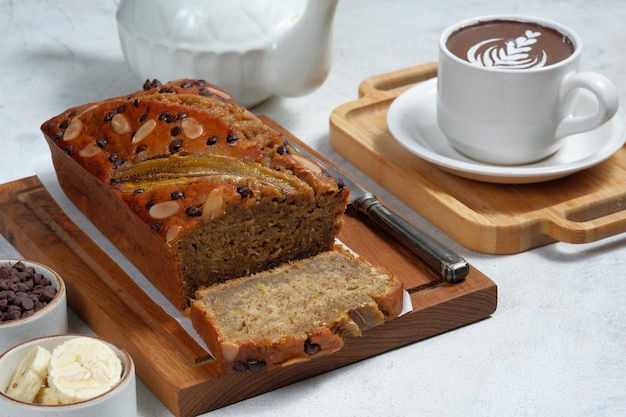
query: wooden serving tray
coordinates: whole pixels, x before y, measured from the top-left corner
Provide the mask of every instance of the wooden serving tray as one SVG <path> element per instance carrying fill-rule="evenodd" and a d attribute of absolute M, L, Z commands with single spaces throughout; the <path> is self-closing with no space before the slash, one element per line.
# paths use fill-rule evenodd
<path fill-rule="evenodd" d="M 173 414 L 183 417 L 194 416 L 286 385 L 486 318 L 497 309 L 497 286 L 478 270 L 472 269 L 464 282 L 457 284 L 444 283 L 420 261 L 392 242 L 373 227 L 348 214 L 340 239 L 374 265 L 382 265 L 403 280 L 412 300 L 413 311 L 368 331 L 360 338 L 350 338 L 341 351 L 306 362 L 263 372 L 220 376 L 215 361 L 183 328 L 178 321 L 168 314 L 136 284 L 134 280 L 80 229 L 63 211 L 35 176 L 0 185 L 0 232 L 27 259 L 38 261 L 55 269 L 66 281 L 69 305 L 98 335 L 125 348 L 134 359 L 138 376 Z"/>
<path fill-rule="evenodd" d="M 512 185 L 487 183 L 463 178 L 446 172 L 408 152 L 396 141 L 387 129 L 386 116 L 391 102 L 402 93 L 418 83 L 437 76 L 437 63 L 429 63 L 372 77 L 362 82 L 359 88 L 358 99 L 340 106 L 330 114 L 330 143 L 339 153 L 462 245 L 476 251 L 493 254 L 516 253 L 558 241 L 573 243 L 586 243 L 602 239 L 626 231 L 626 148 L 622 148 L 608 160 L 596 166 L 561 179 L 541 183 Z"/>

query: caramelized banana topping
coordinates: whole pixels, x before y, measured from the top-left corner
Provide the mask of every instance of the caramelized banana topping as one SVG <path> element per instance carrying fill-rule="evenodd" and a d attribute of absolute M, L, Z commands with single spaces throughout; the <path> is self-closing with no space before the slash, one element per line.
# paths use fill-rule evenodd
<path fill-rule="evenodd" d="M 308 188 L 307 184 L 296 177 L 286 175 L 278 171 L 263 166 L 257 163 L 241 160 L 218 154 L 193 154 L 182 156 L 175 156 L 171 155 L 167 158 L 158 158 L 146 160 L 127 167 L 120 167 L 112 177 L 111 183 L 117 185 L 122 191 L 131 192 L 139 188 L 149 190 L 168 184 L 182 184 L 196 182 L 225 183 L 239 184 L 247 178 L 254 178 L 262 184 L 276 189 L 282 196 L 295 195 L 299 189 Z"/>

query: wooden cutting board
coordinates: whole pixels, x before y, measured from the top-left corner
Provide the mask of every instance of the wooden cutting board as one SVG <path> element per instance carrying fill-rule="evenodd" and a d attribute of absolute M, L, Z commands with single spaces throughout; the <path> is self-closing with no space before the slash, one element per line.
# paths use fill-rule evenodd
<path fill-rule="evenodd" d="M 387 110 L 394 99 L 418 83 L 437 76 L 437 63 L 429 63 L 372 77 L 362 82 L 359 88 L 358 99 L 340 106 L 330 114 L 330 144 L 344 157 L 462 245 L 476 251 L 493 254 L 516 253 L 558 241 L 573 243 L 585 243 L 599 240 L 626 231 L 626 148 L 622 148 L 608 160 L 596 166 L 561 179 L 535 184 L 494 184 L 467 179 L 446 172 L 408 152 L 394 139 L 387 128 L 386 120 Z"/>
<path fill-rule="evenodd" d="M 339 238 L 373 265 L 383 265 L 402 280 L 411 297 L 414 311 L 365 332 L 364 337 L 348 339 L 345 347 L 338 352 L 303 363 L 263 372 L 220 376 L 216 364 L 207 351 L 186 332 L 181 325 L 139 287 L 132 278 L 82 231 L 59 207 L 36 176 L 0 185 L 0 232 L 25 258 L 43 263 L 55 269 L 66 281 L 69 305 L 98 335 L 125 348 L 134 359 L 138 376 L 174 415 L 185 417 L 194 416 L 292 383 L 489 317 L 497 308 L 497 286 L 477 269 L 472 269 L 465 281 L 457 284 L 444 283 L 420 261 L 398 246 L 373 226 L 349 214 Z"/>

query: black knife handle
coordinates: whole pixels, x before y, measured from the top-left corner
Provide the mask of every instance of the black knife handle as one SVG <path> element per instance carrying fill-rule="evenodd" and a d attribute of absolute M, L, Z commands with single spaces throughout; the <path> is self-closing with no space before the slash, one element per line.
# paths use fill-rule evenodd
<path fill-rule="evenodd" d="M 469 271 L 469 264 L 461 257 L 428 235 L 418 229 L 399 215 L 388 208 L 378 200 L 376 196 L 370 193 L 366 194 L 352 203 L 353 207 L 364 214 L 376 224 L 391 235 L 413 253 L 441 275 L 446 282 L 456 283 L 464 280 Z"/>

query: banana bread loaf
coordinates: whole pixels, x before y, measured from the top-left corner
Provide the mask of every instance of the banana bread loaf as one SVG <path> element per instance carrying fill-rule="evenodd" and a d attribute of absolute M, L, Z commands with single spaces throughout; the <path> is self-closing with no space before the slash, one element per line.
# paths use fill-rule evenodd
<path fill-rule="evenodd" d="M 337 351 L 344 345 L 344 337 L 361 336 L 362 332 L 401 314 L 403 298 L 402 282 L 380 269 L 374 268 L 365 262 L 339 250 L 333 250 L 302 260 L 282 265 L 273 269 L 213 286 L 199 289 L 195 299 L 191 301 L 191 316 L 193 325 L 220 364 L 224 373 L 255 371 L 288 365 Z"/>
<path fill-rule="evenodd" d="M 200 80 L 181 80 L 162 85 L 157 80 L 145 82 L 144 89 L 130 94 L 72 108 L 42 124 L 42 130 L 50 147 L 60 185 L 71 201 L 183 312 L 198 288 L 267 269 L 289 261 L 308 257 L 331 248 L 341 225 L 349 191 L 318 164 L 290 147 L 283 136 L 232 100 L 227 93 L 215 86 Z"/>

